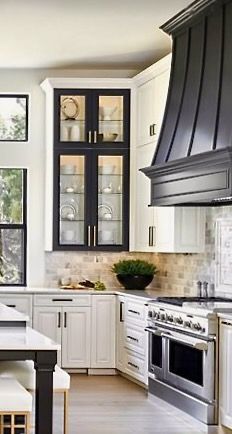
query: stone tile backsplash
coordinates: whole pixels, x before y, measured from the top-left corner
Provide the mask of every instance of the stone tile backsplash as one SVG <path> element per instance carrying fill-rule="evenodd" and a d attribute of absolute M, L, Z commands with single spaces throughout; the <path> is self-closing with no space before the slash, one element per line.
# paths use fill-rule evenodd
<path fill-rule="evenodd" d="M 59 280 L 63 277 L 70 277 L 74 281 L 79 281 L 83 279 L 96 280 L 100 279 L 105 283 L 108 288 L 115 288 L 120 286 L 115 276 L 111 271 L 112 264 L 122 258 L 139 258 L 148 260 L 154 262 L 157 266 L 159 271 L 150 286 L 159 289 L 163 292 L 173 292 L 173 294 L 185 294 L 187 295 L 196 293 L 196 282 L 198 279 L 214 282 L 215 262 L 215 223 L 217 218 L 232 218 L 232 206 L 225 207 L 209 207 L 206 211 L 206 248 L 204 254 L 166 254 L 123 252 L 118 253 L 100 252 L 56 252 L 46 253 L 46 286 L 53 287 L 57 287 Z"/>

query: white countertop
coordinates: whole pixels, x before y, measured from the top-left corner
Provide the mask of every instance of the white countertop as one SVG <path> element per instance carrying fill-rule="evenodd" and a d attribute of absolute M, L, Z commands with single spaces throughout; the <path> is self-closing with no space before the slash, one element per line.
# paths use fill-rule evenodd
<path fill-rule="evenodd" d="M 118 288 L 114 288 L 101 291 L 91 289 L 87 289 L 69 290 L 57 288 L 39 287 L 14 287 L 8 286 L 10 287 L 0 287 L 0 295 L 17 294 L 44 294 L 77 295 L 81 294 L 98 295 L 123 295 L 141 299 L 141 298 L 148 299 L 154 299 L 161 295 L 169 295 L 170 293 L 163 292 L 161 289 L 132 290 L 127 290 Z"/>
<path fill-rule="evenodd" d="M 5 327 L 0 329 L 0 350 L 30 350 L 34 351 L 41 350 L 47 351 L 48 350 L 60 350 L 61 346 L 53 341 L 49 338 L 41 334 L 35 330 L 30 327 L 22 328 L 13 328 L 15 329 Z"/>

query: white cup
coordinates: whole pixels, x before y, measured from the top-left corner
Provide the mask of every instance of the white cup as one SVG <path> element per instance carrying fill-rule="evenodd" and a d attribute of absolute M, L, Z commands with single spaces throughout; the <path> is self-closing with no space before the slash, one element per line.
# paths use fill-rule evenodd
<path fill-rule="evenodd" d="M 73 241 L 75 238 L 76 234 L 74 230 L 64 230 L 62 233 L 62 237 L 64 241 Z"/>
<path fill-rule="evenodd" d="M 61 126 L 60 135 L 60 140 L 63 141 L 69 141 L 69 131 L 70 127 L 63 125 Z"/>
<path fill-rule="evenodd" d="M 79 141 L 80 139 L 80 130 L 79 125 L 75 125 L 71 127 L 70 140 L 73 141 Z"/>

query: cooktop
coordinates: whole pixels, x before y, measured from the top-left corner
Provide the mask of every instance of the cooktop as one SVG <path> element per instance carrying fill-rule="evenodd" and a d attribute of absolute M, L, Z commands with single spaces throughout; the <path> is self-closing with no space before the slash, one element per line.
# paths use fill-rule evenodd
<path fill-rule="evenodd" d="M 169 297 L 165 296 L 167 297 L 159 297 L 154 301 L 157 302 L 162 302 L 162 303 L 174 305 L 181 306 L 185 303 L 190 303 L 213 302 L 228 303 L 232 303 L 232 298 L 227 298 L 218 296 L 212 297 L 202 297 L 198 296 L 192 297 Z"/>

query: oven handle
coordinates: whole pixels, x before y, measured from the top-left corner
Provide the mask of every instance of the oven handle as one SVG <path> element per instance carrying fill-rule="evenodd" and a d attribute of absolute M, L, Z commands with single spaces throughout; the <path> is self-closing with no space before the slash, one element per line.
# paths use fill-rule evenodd
<path fill-rule="evenodd" d="M 157 336 L 162 336 L 162 331 L 157 328 L 157 329 L 152 328 L 150 327 L 146 327 L 144 330 Z"/>
<path fill-rule="evenodd" d="M 176 342 L 182 343 L 191 347 L 197 349 L 201 351 L 206 351 L 208 350 L 208 346 L 207 342 L 197 340 L 194 342 L 187 341 L 187 340 L 175 337 L 170 334 L 165 333 L 161 333 L 161 337 L 164 337 Z"/>
<path fill-rule="evenodd" d="M 158 329 L 155 329 L 148 327 L 144 330 L 157 336 L 163 337 L 189 346 L 193 348 L 197 349 L 201 351 L 206 351 L 208 350 L 208 346 L 207 342 L 198 340 L 195 340 L 195 342 L 191 342 L 188 340 L 182 339 L 178 337 L 178 338 L 174 336 L 170 333 L 166 332 L 165 333 L 162 331 Z"/>

